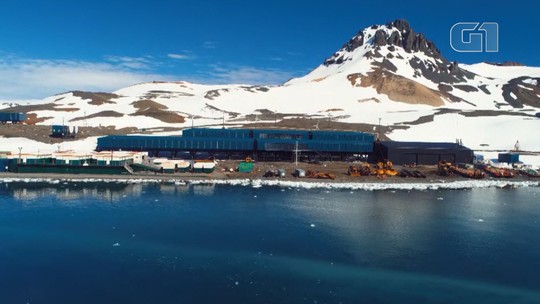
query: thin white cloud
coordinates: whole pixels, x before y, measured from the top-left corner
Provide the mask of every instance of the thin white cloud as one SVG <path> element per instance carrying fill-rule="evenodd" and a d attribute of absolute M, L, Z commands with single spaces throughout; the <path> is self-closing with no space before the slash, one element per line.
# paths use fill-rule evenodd
<path fill-rule="evenodd" d="M 172 59 L 181 60 L 188 60 L 193 59 L 193 57 L 189 55 L 186 54 L 170 53 L 166 56 Z"/>
<path fill-rule="evenodd" d="M 216 83 L 234 84 L 271 85 L 281 84 L 292 78 L 298 76 L 291 72 L 277 69 L 269 69 L 246 66 L 234 67 L 213 66 L 210 73 Z"/>
<path fill-rule="evenodd" d="M 62 92 L 74 90 L 103 91 L 112 91 L 138 83 L 156 80 L 173 80 L 171 76 L 148 73 L 135 68 L 143 69 L 147 67 L 135 64 L 143 61 L 133 61 L 134 65 L 126 65 L 127 60 L 121 58 L 115 63 L 101 63 L 73 60 L 50 60 L 28 59 L 7 57 L 0 59 L 0 99 L 23 99 L 44 98 Z"/>
<path fill-rule="evenodd" d="M 149 57 L 137 57 L 109 56 L 105 58 L 106 62 L 95 62 L 79 60 L 65 60 L 31 59 L 6 55 L 0 57 L 0 100 L 18 100 L 41 99 L 63 92 L 75 90 L 112 92 L 119 89 L 139 83 L 158 80 L 167 81 L 185 80 L 205 84 L 251 84 L 270 85 L 281 84 L 298 75 L 290 71 L 268 68 L 260 68 L 249 66 L 236 66 L 228 64 L 213 65 L 198 73 L 189 75 L 170 75 L 154 72 L 160 64 Z"/>
<path fill-rule="evenodd" d="M 217 42 L 213 41 L 207 41 L 203 42 L 203 48 L 208 49 L 216 49 L 217 45 Z"/>
<path fill-rule="evenodd" d="M 130 69 L 150 69 L 154 64 L 154 62 L 150 56 L 144 57 L 140 57 L 118 56 L 106 56 L 105 59 L 110 62 L 123 67 Z"/>
<path fill-rule="evenodd" d="M 300 56 L 303 54 L 299 52 L 287 51 L 289 52 L 286 52 L 287 55 L 292 56 Z"/>

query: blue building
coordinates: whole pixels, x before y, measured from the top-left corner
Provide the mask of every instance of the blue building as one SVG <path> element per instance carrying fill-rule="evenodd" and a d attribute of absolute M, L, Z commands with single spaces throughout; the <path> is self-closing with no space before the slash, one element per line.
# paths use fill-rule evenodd
<path fill-rule="evenodd" d="M 343 131 L 297 130 L 263 129 L 225 129 L 193 128 L 184 130 L 182 136 L 134 136 L 124 135 L 108 136 L 99 138 L 96 150 L 100 151 L 107 150 L 146 151 L 153 156 L 168 153 L 174 157 L 189 152 L 192 156 L 196 153 L 205 152 L 217 158 L 242 158 L 248 156 L 261 160 L 291 160 L 297 152 L 301 158 L 308 158 L 333 159 L 340 160 L 356 154 L 367 154 L 372 153 L 375 138 L 373 134 L 361 132 Z"/>
<path fill-rule="evenodd" d="M 398 165 L 437 165 L 440 161 L 444 161 L 452 163 L 472 163 L 474 159 L 474 152 L 470 149 L 457 143 L 439 142 L 410 142 L 384 141 L 377 144 L 375 148 L 376 159 L 381 160 L 387 159 Z"/>
<path fill-rule="evenodd" d="M 51 128 L 51 137 L 64 138 L 69 137 L 70 135 L 70 131 L 68 126 L 62 125 L 52 125 Z"/>

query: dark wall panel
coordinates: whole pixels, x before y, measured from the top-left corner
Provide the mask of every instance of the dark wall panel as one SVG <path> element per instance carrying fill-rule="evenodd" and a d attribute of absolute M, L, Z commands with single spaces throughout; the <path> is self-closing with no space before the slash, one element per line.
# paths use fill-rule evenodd
<path fill-rule="evenodd" d="M 420 153 L 422 154 L 418 154 L 418 163 L 416 164 L 423 165 L 435 165 L 439 162 L 440 154 L 428 154 Z"/>

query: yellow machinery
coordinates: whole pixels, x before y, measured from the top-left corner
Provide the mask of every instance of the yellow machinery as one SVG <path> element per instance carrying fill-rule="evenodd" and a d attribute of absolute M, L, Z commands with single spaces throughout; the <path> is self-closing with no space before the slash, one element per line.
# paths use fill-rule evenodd
<path fill-rule="evenodd" d="M 353 165 L 349 166 L 348 173 L 349 176 L 359 177 L 360 176 L 368 176 L 372 174 L 370 164 L 366 163 L 362 163 L 358 165 Z"/>
<path fill-rule="evenodd" d="M 399 173 L 398 172 L 393 166 L 393 162 L 387 160 L 383 162 L 378 162 L 374 169 L 372 171 L 372 175 L 376 175 L 377 177 L 382 178 L 388 176 L 395 176 Z"/>
<path fill-rule="evenodd" d="M 349 165 L 348 174 L 350 176 L 357 177 L 361 176 L 361 174 L 357 167 L 351 165 L 350 167 Z"/>

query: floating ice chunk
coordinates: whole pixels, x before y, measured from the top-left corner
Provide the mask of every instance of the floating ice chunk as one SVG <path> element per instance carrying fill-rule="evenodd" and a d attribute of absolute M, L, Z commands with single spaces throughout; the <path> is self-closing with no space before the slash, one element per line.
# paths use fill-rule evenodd
<path fill-rule="evenodd" d="M 481 219 L 481 218 L 476 221 L 480 222 L 484 222 L 484 219 Z"/>
<path fill-rule="evenodd" d="M 444 200 L 444 198 L 442 197 L 438 197 L 437 200 Z"/>
<path fill-rule="evenodd" d="M 239 285 L 239 282 L 237 281 L 235 281 L 235 285 Z"/>
<path fill-rule="evenodd" d="M 115 243 L 111 246 L 115 247 L 119 247 L 120 245 L 120 243 L 116 242 L 118 243 Z"/>
<path fill-rule="evenodd" d="M 312 228 L 316 226 L 315 224 L 310 224 L 310 228 L 311 226 Z"/>

